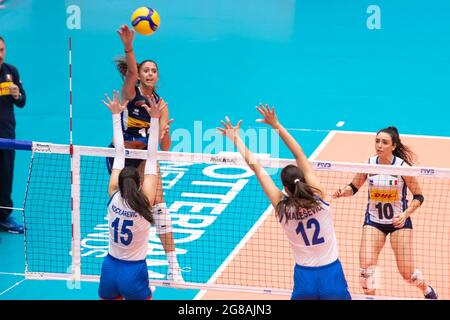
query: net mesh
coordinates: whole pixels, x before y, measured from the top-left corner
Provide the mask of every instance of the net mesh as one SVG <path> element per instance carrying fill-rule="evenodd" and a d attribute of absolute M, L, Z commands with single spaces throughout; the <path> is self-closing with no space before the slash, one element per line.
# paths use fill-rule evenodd
<path fill-rule="evenodd" d="M 71 196 L 70 155 L 56 154 L 34 153 L 32 161 L 25 210 L 25 231 L 27 272 L 70 273 L 72 261 L 70 256 L 72 235 L 71 222 Z"/>
<path fill-rule="evenodd" d="M 292 289 L 294 261 L 288 241 L 256 178 L 249 168 L 236 161 L 237 157 L 174 154 L 164 153 L 159 162 L 165 202 L 171 213 L 177 255 L 180 266 L 190 268 L 190 272 L 183 273 L 184 280 L 193 285 L 233 286 L 236 290 L 252 288 L 284 290 L 288 292 Z M 377 295 L 411 298 L 424 297 L 419 289 L 405 281 L 410 275 L 407 266 L 412 265 L 419 270 L 442 298 L 450 298 L 448 285 L 450 278 L 449 262 L 450 228 L 449 177 L 417 176 L 426 201 L 412 216 L 413 236 L 411 242 L 412 254 L 400 251 L 409 245 L 395 247 L 399 230 L 387 237 L 377 261 L 379 275 Z M 43 153 L 35 152 L 30 172 L 30 179 L 25 209 L 27 273 L 69 274 L 72 263 L 71 249 L 72 233 L 70 158 L 69 154 Z M 105 161 L 106 151 L 90 149 L 81 151 L 79 176 L 80 188 L 81 275 L 98 279 L 102 262 L 108 251 L 109 227 L 106 219 L 107 189 L 109 178 Z M 359 277 L 359 263 L 362 228 L 368 201 L 368 182 L 355 196 L 331 201 L 334 223 L 340 256 L 350 291 L 354 295 L 363 294 Z M 348 184 L 357 172 L 364 172 L 364 168 L 355 164 L 354 168 L 342 170 L 338 166 L 316 171 L 329 200 L 332 193 Z M 165 280 L 168 266 L 163 246 L 153 227 L 149 239 L 147 263 L 151 281 Z M 268 169 L 279 187 L 279 170 L 288 162 L 284 161 L 276 168 Z M 412 195 L 408 191 L 407 198 L 411 203 Z M 309 230 L 308 236 L 312 238 L 314 230 Z M 396 258 L 393 246 L 398 253 Z"/>

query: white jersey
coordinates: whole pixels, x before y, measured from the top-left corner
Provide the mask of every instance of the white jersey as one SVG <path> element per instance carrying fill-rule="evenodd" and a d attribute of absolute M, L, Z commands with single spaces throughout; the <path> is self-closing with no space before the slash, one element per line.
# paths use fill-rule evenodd
<path fill-rule="evenodd" d="M 142 216 L 128 206 L 119 191 L 113 194 L 108 205 L 109 237 L 109 254 L 118 259 L 130 261 L 146 260 L 150 229 L 151 224 Z"/>
<path fill-rule="evenodd" d="M 312 209 L 300 209 L 296 212 L 289 212 L 287 221 L 285 216 L 281 217 L 280 223 L 286 234 L 290 244 L 296 263 L 301 266 L 316 267 L 327 265 L 338 259 L 338 248 L 332 218 L 332 213 L 329 204 L 325 203 L 322 199 L 318 198 L 320 202 L 320 206 Z"/>
<path fill-rule="evenodd" d="M 406 198 L 407 192 L 407 187 L 402 177 L 397 175 L 379 174 L 372 175 L 368 174 L 368 201 L 367 212 L 370 216 L 370 220 L 376 223 L 383 224 L 392 224 L 392 219 L 407 209 L 407 202 Z M 406 162 L 402 159 L 394 156 L 392 163 L 395 166 L 401 166 Z M 369 158 L 369 164 L 378 164 L 378 156 L 376 156 Z"/>

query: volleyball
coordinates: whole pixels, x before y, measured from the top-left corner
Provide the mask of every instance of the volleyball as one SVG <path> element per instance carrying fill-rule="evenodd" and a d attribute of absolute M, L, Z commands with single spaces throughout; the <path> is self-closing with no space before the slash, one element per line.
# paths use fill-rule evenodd
<path fill-rule="evenodd" d="M 136 32 L 143 35 L 150 35 L 154 33 L 158 28 L 160 24 L 160 17 L 157 11 L 148 7 L 140 7 L 133 12 L 131 20 L 132 21 L 132 25 Z"/>

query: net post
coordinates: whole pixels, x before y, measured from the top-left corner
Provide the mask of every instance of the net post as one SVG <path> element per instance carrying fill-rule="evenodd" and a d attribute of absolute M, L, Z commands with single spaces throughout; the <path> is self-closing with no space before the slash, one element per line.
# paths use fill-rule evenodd
<path fill-rule="evenodd" d="M 72 167 L 71 179 L 72 183 L 71 188 L 72 200 L 72 242 L 71 246 L 72 258 L 72 277 L 73 281 L 80 281 L 81 277 L 81 248 L 80 244 L 81 240 L 80 217 L 80 155 L 77 147 L 75 146 L 73 150 L 71 167 Z"/>
<path fill-rule="evenodd" d="M 27 226 L 26 214 L 25 210 L 27 201 L 28 193 L 30 185 L 31 179 L 31 175 L 33 167 L 33 163 L 35 152 L 34 147 L 32 147 L 31 150 L 31 157 L 29 167 L 28 179 L 27 180 L 24 198 L 23 205 L 24 210 L 22 213 L 25 228 L 24 229 L 24 249 L 25 271 L 24 271 L 26 279 L 29 272 L 29 259 L 27 247 L 27 230 L 26 226 Z"/>

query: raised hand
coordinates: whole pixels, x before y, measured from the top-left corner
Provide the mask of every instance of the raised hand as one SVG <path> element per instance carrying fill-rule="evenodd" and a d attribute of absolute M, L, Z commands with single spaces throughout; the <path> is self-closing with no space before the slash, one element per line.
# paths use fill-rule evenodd
<path fill-rule="evenodd" d="M 148 99 L 150 103 L 150 107 L 145 104 L 143 106 L 146 110 L 152 119 L 153 118 L 160 118 L 163 110 L 167 107 L 167 103 L 161 103 L 162 98 L 156 105 L 155 99 L 152 97 L 147 96 Z"/>
<path fill-rule="evenodd" d="M 167 108 L 165 107 L 169 107 L 168 106 L 167 102 L 163 99 L 161 98 L 158 102 L 158 104 L 157 105 L 162 107 L 162 109 Z M 153 97 L 153 102 L 155 102 L 155 100 Z"/>
<path fill-rule="evenodd" d="M 170 130 L 170 126 L 174 121 L 174 119 L 170 119 L 170 121 L 169 119 L 167 123 L 161 130 L 161 138 L 160 138 L 161 140 L 165 138 L 164 137 L 168 134 L 169 134 Z"/>
<path fill-rule="evenodd" d="M 275 128 L 280 125 L 277 117 L 275 113 L 275 108 L 274 106 L 271 110 L 270 108 L 267 104 L 263 105 L 261 102 L 256 108 L 258 111 L 263 117 L 263 119 L 257 119 L 256 121 L 270 125 L 273 128 Z"/>
<path fill-rule="evenodd" d="M 225 136 L 234 142 L 234 140 L 238 135 L 239 130 L 242 122 L 242 120 L 239 120 L 237 124 L 234 127 L 231 123 L 230 120 L 226 115 L 225 120 L 226 121 L 221 120 L 223 127 L 217 127 L 218 133 L 224 136 Z"/>
<path fill-rule="evenodd" d="M 149 106 L 145 104 L 143 106 L 151 117 L 154 118 L 160 118 L 161 116 L 162 110 L 163 110 L 167 107 L 167 103 L 162 99 L 161 98 L 157 104 L 154 95 L 146 95 L 146 97 L 150 104 L 150 106 Z"/>
<path fill-rule="evenodd" d="M 123 112 L 126 107 L 128 103 L 127 99 L 122 105 L 121 102 L 120 104 L 118 91 L 114 90 L 113 91 L 113 100 L 111 100 L 109 96 L 106 93 L 105 96 L 108 102 L 104 100 L 102 100 L 103 104 L 105 104 L 110 110 L 112 114 L 119 114 Z"/>
<path fill-rule="evenodd" d="M 336 199 L 344 196 L 344 192 L 343 190 L 339 188 L 339 189 L 334 192 L 332 196 L 333 199 Z"/>
<path fill-rule="evenodd" d="M 118 31 L 117 29 L 117 32 L 119 35 L 124 45 L 126 51 L 132 50 L 132 46 L 134 38 L 134 30 L 129 28 L 128 25 L 122 25 Z"/>
<path fill-rule="evenodd" d="M 143 106 L 152 108 L 156 106 L 157 105 L 156 100 L 154 96 L 155 95 L 145 95 L 150 105 L 150 106 L 145 105 Z M 162 100 L 161 98 L 160 100 Z"/>

